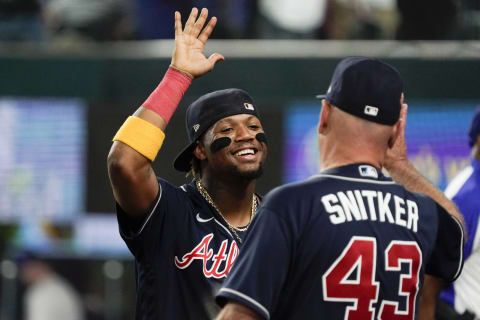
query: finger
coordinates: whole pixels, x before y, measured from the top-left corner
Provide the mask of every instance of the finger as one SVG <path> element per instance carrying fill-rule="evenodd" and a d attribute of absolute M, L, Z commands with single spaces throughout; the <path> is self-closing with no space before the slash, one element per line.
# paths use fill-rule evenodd
<path fill-rule="evenodd" d="M 402 104 L 400 115 L 401 124 L 401 128 L 402 132 L 405 132 L 406 125 L 406 121 L 407 115 L 408 105 L 406 104 Z"/>
<path fill-rule="evenodd" d="M 180 12 L 176 11 L 175 12 L 175 36 L 177 36 L 181 35 L 182 31 L 182 27 L 181 16 Z"/>
<path fill-rule="evenodd" d="M 203 8 L 198 19 L 195 23 L 193 29 L 192 34 L 196 39 L 200 33 L 200 32 L 202 29 L 208 16 L 208 9 L 204 8 Z"/>
<path fill-rule="evenodd" d="M 406 104 L 402 104 L 400 115 L 401 119 L 402 118 L 405 122 L 406 120 L 408 109 L 408 105 Z"/>
<path fill-rule="evenodd" d="M 212 68 L 218 61 L 223 61 L 225 60 L 224 56 L 218 53 L 213 53 L 213 54 L 209 56 L 208 60 Z"/>
<path fill-rule="evenodd" d="M 203 30 L 198 38 L 201 42 L 205 44 L 206 43 L 214 28 L 217 22 L 217 18 L 216 17 L 212 17 L 207 25 Z"/>
<path fill-rule="evenodd" d="M 198 14 L 198 9 L 194 7 L 191 12 L 187 21 L 185 25 L 184 33 L 190 35 L 192 31 L 194 24 Z"/>

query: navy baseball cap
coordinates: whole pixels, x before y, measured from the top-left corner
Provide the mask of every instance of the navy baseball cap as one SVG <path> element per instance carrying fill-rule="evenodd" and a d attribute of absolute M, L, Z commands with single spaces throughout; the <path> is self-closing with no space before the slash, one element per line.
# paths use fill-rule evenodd
<path fill-rule="evenodd" d="M 469 140 L 469 146 L 471 147 L 475 144 L 476 144 L 477 139 L 480 134 L 480 107 L 479 107 L 475 110 L 474 114 L 473 119 L 470 125 L 469 132 L 468 130 Z"/>
<path fill-rule="evenodd" d="M 400 113 L 401 107 L 400 99 L 403 92 L 403 82 L 398 71 L 391 66 L 377 59 L 364 57 L 348 57 L 340 61 L 335 70 L 332 77 L 331 83 L 326 94 L 317 96 L 317 98 L 325 99 L 331 104 L 348 113 L 367 120 L 386 125 L 393 125 L 398 121 Z"/>
<path fill-rule="evenodd" d="M 195 101 L 187 108 L 186 115 L 186 127 L 189 143 L 177 156 L 174 162 L 174 168 L 179 171 L 188 172 L 191 168 L 191 161 L 193 157 L 193 151 L 197 141 L 201 136 L 209 128 L 219 120 L 223 118 L 238 114 L 250 114 L 259 118 L 259 114 L 254 106 L 253 100 L 247 92 L 241 89 L 231 88 L 212 92 L 202 96 Z"/>

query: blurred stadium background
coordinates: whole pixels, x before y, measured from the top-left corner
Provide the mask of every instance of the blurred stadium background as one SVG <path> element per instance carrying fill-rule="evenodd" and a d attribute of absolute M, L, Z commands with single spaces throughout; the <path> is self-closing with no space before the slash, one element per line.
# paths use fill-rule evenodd
<path fill-rule="evenodd" d="M 0 320 L 24 319 L 23 298 L 25 286 L 20 282 L 14 256 L 27 248 L 42 257 L 79 292 L 88 319 L 133 319 L 135 292 L 133 260 L 118 233 L 113 201 L 106 170 L 106 159 L 113 135 L 128 115 L 139 106 L 161 79 L 169 64 L 173 45 L 173 10 L 181 10 L 185 17 L 192 6 L 207 7 L 218 17 L 219 22 L 205 53 L 221 52 L 227 59 L 206 76 L 194 81 L 169 125 L 166 142 L 155 164 L 157 174 L 177 184 L 187 182 L 182 174 L 174 171 L 171 163 L 185 142 L 184 113 L 189 103 L 204 92 L 231 87 L 244 88 L 254 97 L 269 139 L 269 157 L 266 171 L 259 183 L 259 191 L 263 194 L 279 184 L 305 178 L 317 172 L 316 126 L 320 105 L 314 96 L 326 91 L 334 66 L 344 56 L 363 55 L 381 58 L 398 68 L 405 81 L 405 94 L 409 109 L 407 132 L 408 154 L 418 169 L 440 188 L 444 188 L 450 179 L 470 161 L 466 134 L 473 110 L 480 104 L 478 77 L 480 73 L 480 3 L 474 0 L 411 1 L 407 0 L 319 0 L 300 1 L 236 0 L 224 1 L 122 0 L 24 0 L 0 1 L 0 199 Z"/>

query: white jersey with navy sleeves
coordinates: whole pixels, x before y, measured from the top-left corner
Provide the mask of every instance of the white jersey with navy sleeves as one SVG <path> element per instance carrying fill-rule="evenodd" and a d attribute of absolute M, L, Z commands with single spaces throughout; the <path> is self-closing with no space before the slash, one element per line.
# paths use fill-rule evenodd
<path fill-rule="evenodd" d="M 441 293 L 440 297 L 456 309 L 461 315 L 467 310 L 476 315 L 476 318 L 480 319 L 480 232 L 479 228 L 480 218 L 480 161 L 473 159 L 471 165 L 462 170 L 451 182 L 446 189 L 445 193 L 457 206 L 464 218 L 467 234 L 467 240 L 465 244 L 465 264 L 461 275 L 449 288 Z"/>
<path fill-rule="evenodd" d="M 380 170 L 365 164 L 355 164 L 332 169 L 303 182 L 291 184 L 277 188 L 268 194 L 251 226 L 242 250 L 230 274 L 217 295 L 217 302 L 222 305 L 231 300 L 241 303 L 254 310 L 265 319 L 318 319 L 322 317 L 330 319 L 392 319 L 401 314 L 403 319 L 415 319 L 417 311 L 417 303 L 425 272 L 450 281 L 459 275 L 463 262 L 463 230 L 459 222 L 427 196 L 411 192 L 382 175 Z"/>
<path fill-rule="evenodd" d="M 177 188 L 163 179 L 159 179 L 159 193 L 145 219 L 139 223 L 133 223 L 117 203 L 117 214 L 121 235 L 135 258 L 137 295 L 136 308 L 136 319 L 212 319 L 219 310 L 214 301 L 214 297 L 232 266 L 239 252 L 239 245 L 221 218 L 199 193 L 193 182 Z M 243 239 L 245 232 L 237 231 L 238 235 Z"/>

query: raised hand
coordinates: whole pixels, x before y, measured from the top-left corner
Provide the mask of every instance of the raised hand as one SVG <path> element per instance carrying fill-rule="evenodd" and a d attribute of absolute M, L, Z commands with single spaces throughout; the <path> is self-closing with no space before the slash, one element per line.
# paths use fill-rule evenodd
<path fill-rule="evenodd" d="M 217 21 L 216 17 L 212 17 L 206 26 L 204 26 L 208 16 L 208 10 L 205 8 L 202 9 L 200 15 L 197 20 L 198 12 L 198 8 L 193 8 L 182 32 L 181 16 L 179 12 L 175 12 L 175 48 L 172 57 L 171 66 L 194 77 L 198 77 L 212 70 L 216 62 L 226 59 L 220 54 L 214 53 L 207 58 L 203 52 L 204 47 Z"/>

